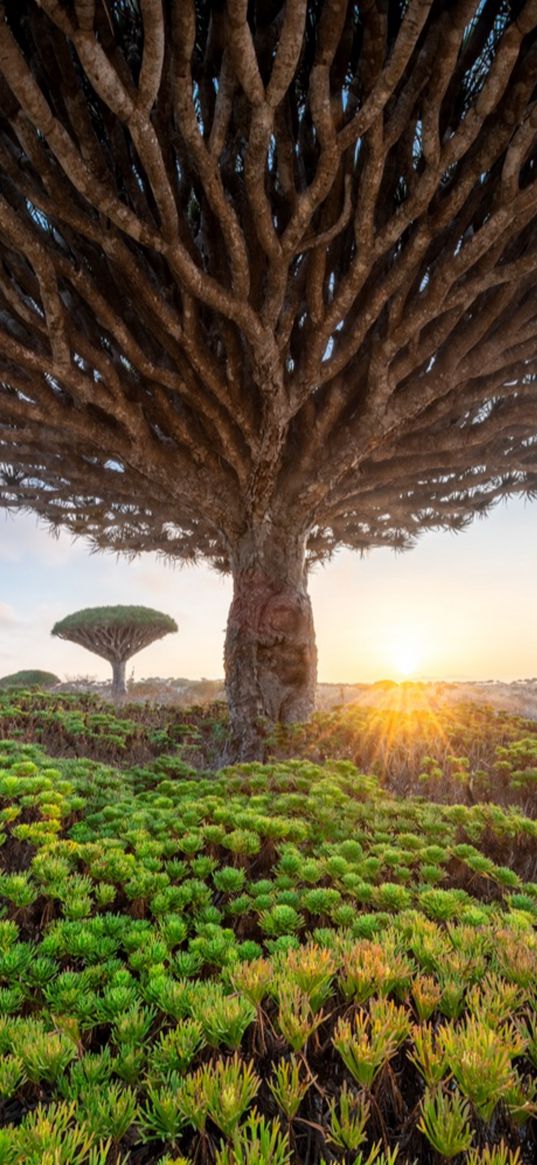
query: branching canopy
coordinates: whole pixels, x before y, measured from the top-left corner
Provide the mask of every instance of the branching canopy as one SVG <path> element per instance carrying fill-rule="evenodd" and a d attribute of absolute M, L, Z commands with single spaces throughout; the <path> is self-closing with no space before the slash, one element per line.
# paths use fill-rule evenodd
<path fill-rule="evenodd" d="M 188 561 L 202 555 L 226 569 L 231 548 L 247 525 L 269 519 L 307 534 L 309 560 L 326 557 L 335 546 L 408 545 L 424 528 L 460 528 L 502 495 L 537 490 L 537 302 L 537 0 L 250 0 L 27 0 L 8 0 L 0 8 L 0 502 L 7 507 L 30 507 L 49 522 L 119 551 L 151 549 Z"/>
<path fill-rule="evenodd" d="M 178 630 L 176 622 L 169 616 L 152 609 L 140 606 L 110 606 L 83 609 L 68 616 L 56 623 L 52 630 L 53 635 L 76 643 L 112 662 L 125 661 L 148 645 L 167 634 Z"/>

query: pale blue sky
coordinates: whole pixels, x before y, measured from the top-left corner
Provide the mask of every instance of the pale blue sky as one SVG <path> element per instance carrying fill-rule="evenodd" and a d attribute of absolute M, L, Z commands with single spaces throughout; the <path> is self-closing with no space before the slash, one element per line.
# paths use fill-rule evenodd
<path fill-rule="evenodd" d="M 366 682 L 389 676 L 402 679 L 403 668 L 423 677 L 512 679 L 537 675 L 537 505 L 518 500 L 501 505 L 463 534 L 438 533 L 425 535 L 415 550 L 398 556 L 389 551 L 374 551 L 365 558 L 341 551 L 330 564 L 314 572 L 310 585 L 317 630 L 320 681 Z M 77 675 L 108 676 L 108 664 L 79 647 L 50 638 L 50 628 L 57 619 L 84 606 L 124 603 L 151 605 L 174 616 L 180 632 L 155 644 L 133 659 L 136 678 L 153 675 L 219 678 L 223 673 L 223 639 L 232 583 L 204 567 L 173 568 L 146 554 L 132 563 L 109 555 L 91 555 L 81 540 L 74 542 L 63 534 L 57 541 L 30 516 L 0 514 L 0 676 L 26 666 L 50 669 L 63 678 Z"/>

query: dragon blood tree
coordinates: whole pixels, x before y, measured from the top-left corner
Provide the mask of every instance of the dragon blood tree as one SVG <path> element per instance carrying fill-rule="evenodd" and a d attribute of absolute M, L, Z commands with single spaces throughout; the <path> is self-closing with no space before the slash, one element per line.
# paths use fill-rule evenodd
<path fill-rule="evenodd" d="M 83 609 L 64 618 L 53 627 L 52 634 L 80 645 L 111 662 L 113 675 L 112 686 L 112 698 L 119 701 L 126 693 L 126 664 L 132 656 L 167 634 L 178 630 L 177 625 L 171 617 L 152 609 L 141 606 L 109 606 Z"/>
<path fill-rule="evenodd" d="M 25 508 L 117 552 L 156 551 L 185 562 L 203 558 L 233 575 L 234 589 L 225 649 L 227 689 L 239 755 L 248 756 L 256 714 L 287 721 L 306 717 L 314 700 L 316 656 L 307 571 L 338 548 L 408 547 L 424 529 L 459 529 L 503 495 L 537 489 L 536 303 L 537 235 L 537 0 L 169 0 L 4 0 L 0 28 L 0 447 L 2 505 Z"/>

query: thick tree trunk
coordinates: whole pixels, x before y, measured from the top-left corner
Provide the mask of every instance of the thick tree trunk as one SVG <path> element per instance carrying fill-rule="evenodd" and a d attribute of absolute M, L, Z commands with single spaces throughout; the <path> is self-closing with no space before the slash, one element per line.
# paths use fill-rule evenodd
<path fill-rule="evenodd" d="M 250 759 L 260 755 L 259 718 L 288 723 L 307 719 L 314 708 L 317 658 L 311 603 L 307 591 L 304 537 L 270 527 L 246 532 L 232 552 L 234 595 L 229 615 L 225 648 L 226 687 L 231 721 L 231 754 L 238 759 Z"/>
<path fill-rule="evenodd" d="M 112 662 L 113 679 L 112 682 L 112 698 L 114 702 L 121 702 L 127 693 L 126 678 L 126 660 L 116 660 Z"/>

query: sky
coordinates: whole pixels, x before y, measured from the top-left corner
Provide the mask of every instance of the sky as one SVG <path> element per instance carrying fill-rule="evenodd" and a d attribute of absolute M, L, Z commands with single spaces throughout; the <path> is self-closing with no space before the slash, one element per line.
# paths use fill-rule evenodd
<path fill-rule="evenodd" d="M 338 683 L 373 682 L 380 679 L 515 679 L 537 675 L 537 504 L 516 500 L 503 503 L 461 535 L 438 531 L 424 535 L 414 550 L 400 554 L 378 549 L 365 557 L 341 550 L 327 566 L 317 568 L 309 580 L 316 625 L 320 681 Z M 50 629 L 57 620 L 82 607 L 122 603 L 152 606 L 175 617 L 180 630 L 142 651 L 129 666 L 136 679 L 158 676 L 219 679 L 223 674 L 223 643 L 232 583 L 205 567 L 172 567 L 147 554 L 132 562 L 107 554 L 91 554 L 83 540 L 74 541 L 63 533 L 57 540 L 32 515 L 0 513 L 0 676 L 25 668 L 44 668 L 64 679 L 80 676 L 108 679 L 110 665 L 82 648 L 51 637 Z"/>

